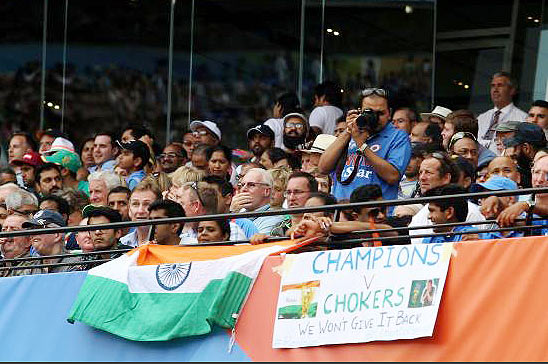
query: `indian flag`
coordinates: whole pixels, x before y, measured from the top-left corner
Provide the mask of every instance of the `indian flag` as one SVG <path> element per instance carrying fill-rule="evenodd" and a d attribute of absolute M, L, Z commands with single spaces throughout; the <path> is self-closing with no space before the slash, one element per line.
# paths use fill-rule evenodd
<path fill-rule="evenodd" d="M 274 253 L 287 252 L 310 242 L 289 240 L 281 242 L 257 245 L 185 247 L 175 246 L 145 245 L 125 255 L 90 270 L 68 317 L 69 322 L 79 321 L 94 327 L 131 340 L 144 341 L 164 341 L 179 337 L 205 334 L 211 332 L 213 323 L 224 328 L 233 328 L 239 313 L 265 258 Z"/>

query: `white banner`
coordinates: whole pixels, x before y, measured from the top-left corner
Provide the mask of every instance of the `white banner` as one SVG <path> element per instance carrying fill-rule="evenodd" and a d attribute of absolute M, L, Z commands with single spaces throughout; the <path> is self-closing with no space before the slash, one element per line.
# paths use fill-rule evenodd
<path fill-rule="evenodd" d="M 312 252 L 285 256 L 284 263 L 277 269 L 282 276 L 273 337 L 273 348 L 293 348 L 310 346 L 417 338 L 432 335 L 447 273 L 448 265 L 453 247 L 451 243 L 441 244 L 423 244 Z"/>

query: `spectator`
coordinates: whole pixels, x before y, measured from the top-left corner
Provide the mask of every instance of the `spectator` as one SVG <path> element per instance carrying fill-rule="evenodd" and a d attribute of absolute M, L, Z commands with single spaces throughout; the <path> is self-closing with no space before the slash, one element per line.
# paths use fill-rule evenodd
<path fill-rule="evenodd" d="M 497 150 L 497 155 L 502 155 L 504 151 L 504 147 L 503 140 L 509 137 L 514 136 L 518 126 L 522 122 L 516 121 L 509 121 L 504 123 L 499 123 L 495 128 L 495 142 Z"/>
<path fill-rule="evenodd" d="M 278 168 L 275 168 L 268 170 L 272 178 L 273 182 L 273 187 L 271 195 L 270 205 L 272 209 L 281 209 L 285 198 L 284 195 L 289 177 L 291 174 L 291 170 L 287 167 L 282 167 Z"/>
<path fill-rule="evenodd" d="M 116 163 L 116 158 L 119 152 L 118 148 L 115 143 L 117 137 L 112 133 L 105 132 L 97 133 L 94 139 L 94 148 L 93 153 L 94 161 L 95 165 L 89 168 L 90 173 L 97 171 L 113 171 L 115 167 Z"/>
<path fill-rule="evenodd" d="M 182 166 L 175 171 L 171 175 L 172 185 L 168 190 L 163 192 L 163 197 L 181 204 L 183 191 L 185 185 L 190 182 L 198 182 L 202 180 L 206 175 L 205 171 L 194 168 L 195 167 Z"/>
<path fill-rule="evenodd" d="M 442 145 L 442 141 L 441 130 L 437 124 L 424 122 L 419 122 L 413 128 L 410 136 L 410 140 L 412 145 L 423 144 L 427 150 L 431 152 L 436 151 L 440 151 L 443 149 Z"/>
<path fill-rule="evenodd" d="M 466 132 L 458 132 L 453 135 L 448 146 L 451 153 L 461 156 L 470 162 L 475 169 L 478 165 L 478 160 L 479 156 L 477 140 L 473 134 Z"/>
<path fill-rule="evenodd" d="M 533 102 L 533 103 L 529 111 L 527 116 L 526 121 L 536 124 L 544 130 L 545 133 L 548 137 L 548 101 L 541 100 L 537 100 Z"/>
<path fill-rule="evenodd" d="M 30 238 L 27 234 L 23 236 L 9 237 L 0 238 L 0 250 L 4 259 L 25 258 L 30 257 L 30 249 L 31 245 Z M 3 267 L 29 267 L 25 269 L 10 269 L 2 270 L 0 274 L 4 277 L 27 275 L 32 273 L 31 261 L 21 261 L 17 262 L 4 262 Z M 23 223 L 29 218 L 25 215 L 17 214 L 9 214 L 6 218 L 2 226 L 2 232 L 10 232 L 23 230 Z"/>
<path fill-rule="evenodd" d="M 193 133 L 194 139 L 195 137 L 199 144 L 204 144 L 210 146 L 214 146 L 220 144 L 221 138 L 221 132 L 216 123 L 209 121 L 203 121 L 195 120 L 190 124 L 190 128 Z"/>
<path fill-rule="evenodd" d="M 398 199 L 407 199 L 412 198 L 420 194 L 419 187 L 419 176 L 420 166 L 424 158 L 425 152 L 425 147 L 420 144 L 418 145 L 413 145 L 411 156 L 409 163 L 404 173 L 404 175 L 400 183 L 400 189 L 398 195 Z"/>
<path fill-rule="evenodd" d="M 342 106 L 342 91 L 341 87 L 331 81 L 326 81 L 319 84 L 314 88 L 314 106 L 315 106 L 310 115 L 310 126 L 315 135 L 322 134 L 334 135 L 336 120 L 343 115 Z"/>
<path fill-rule="evenodd" d="M 541 149 L 546 147 L 546 137 L 543 131 L 538 125 L 530 123 L 520 123 L 518 126 L 514 136 L 504 139 L 503 143 L 505 147 L 504 155 L 511 157 L 517 164 L 521 175 L 521 186 L 524 188 L 531 188 L 531 164 L 536 153 Z"/>
<path fill-rule="evenodd" d="M 207 151 L 209 147 L 209 145 L 205 144 L 199 144 L 195 146 L 192 156 L 191 161 L 191 166 L 197 169 L 207 171 L 208 167 L 207 155 Z"/>
<path fill-rule="evenodd" d="M 505 177 L 513 181 L 519 185 L 520 183 L 520 174 L 515 163 L 510 157 L 501 156 L 495 158 L 489 163 L 488 168 L 488 178 L 491 178 L 495 176 Z"/>
<path fill-rule="evenodd" d="M 127 187 L 132 191 L 137 185 L 146 175 L 144 170 L 146 165 L 147 165 L 150 157 L 150 152 L 147 144 L 139 140 L 134 140 L 127 143 L 123 143 L 117 142 L 118 145 L 121 151 L 118 162 L 118 166 L 126 171 L 128 175 L 126 179 Z"/>
<path fill-rule="evenodd" d="M 219 199 L 215 190 L 210 187 L 199 187 L 198 182 L 188 182 L 183 186 L 181 198 L 179 202 L 183 208 L 187 217 L 192 217 L 206 215 L 216 214 L 218 210 L 218 203 Z M 186 223 L 181 234 L 181 245 L 196 244 L 198 234 L 197 232 L 198 222 L 191 222 Z"/>
<path fill-rule="evenodd" d="M 85 139 L 80 148 L 81 154 L 80 152 L 80 157 L 83 168 L 84 167 L 89 170 L 89 169 L 95 165 L 95 160 L 93 156 L 94 146 L 94 138 L 87 138 L 89 139 Z"/>
<path fill-rule="evenodd" d="M 36 153 L 37 147 L 36 143 L 30 134 L 22 132 L 19 132 L 12 134 L 9 143 L 8 152 L 9 164 L 15 159 L 19 160 L 23 159 L 24 155 L 30 153 Z"/>
<path fill-rule="evenodd" d="M 89 195 L 89 183 L 86 181 L 77 181 L 77 175 L 78 171 L 82 166 L 77 153 L 61 150 L 50 155 L 43 157 L 47 162 L 56 164 L 56 165 L 60 166 L 60 172 L 62 179 L 62 185 L 66 188 L 72 188 L 76 190 L 79 190 Z"/>
<path fill-rule="evenodd" d="M 318 192 L 322 192 L 326 194 L 330 194 L 331 187 L 332 183 L 332 180 L 330 175 L 321 174 L 319 171 L 319 168 L 314 168 L 310 173 L 316 180 L 318 184 Z"/>
<path fill-rule="evenodd" d="M 273 182 L 270 174 L 265 170 L 257 168 L 253 168 L 242 178 L 238 184 L 238 193 L 233 197 L 230 211 L 235 212 L 257 212 L 270 211 L 270 199 L 272 191 Z M 258 229 L 259 233 L 270 234 L 273 228 L 283 220 L 281 216 L 273 215 L 275 216 L 265 216 L 250 218 Z"/>
<path fill-rule="evenodd" d="M 316 137 L 313 144 L 310 149 L 302 150 L 301 162 L 302 166 L 301 171 L 309 173 L 316 168 L 318 168 L 319 161 L 321 156 L 330 145 L 336 140 L 336 136 L 325 134 L 321 134 Z"/>
<path fill-rule="evenodd" d="M 90 232 L 88 231 L 80 231 L 76 233 L 76 239 L 79 249 L 80 247 L 81 252 L 87 253 L 93 251 L 93 243 L 91 239 Z M 79 226 L 84 226 L 88 225 L 88 218 L 84 218 L 80 221 Z"/>
<path fill-rule="evenodd" d="M 232 156 L 231 150 L 227 146 L 218 145 L 217 146 L 211 147 L 206 150 L 206 158 L 208 162 L 208 171 L 209 175 L 214 175 L 225 179 L 230 181 L 232 176 L 231 170 Z M 234 175 L 234 177 L 234 183 L 236 180 Z"/>
<path fill-rule="evenodd" d="M 392 117 L 392 122 L 395 128 L 403 130 L 410 136 L 412 128 L 417 124 L 417 117 L 416 112 L 412 109 L 408 107 L 401 107 L 394 110 Z"/>
<path fill-rule="evenodd" d="M 187 151 L 178 143 L 170 143 L 163 149 L 162 154 L 158 155 L 158 159 L 161 167 L 161 171 L 168 173 L 172 173 L 178 168 L 186 164 L 188 160 Z"/>
<path fill-rule="evenodd" d="M 8 214 L 18 214 L 29 217 L 33 214 L 38 210 L 39 203 L 37 197 L 32 193 L 28 191 L 21 189 L 17 189 L 7 196 L 5 200 L 6 207 L 8 211 Z"/>
<path fill-rule="evenodd" d="M 342 116 L 338 118 L 336 122 L 336 126 L 334 132 L 334 136 L 337 137 L 341 134 L 346 130 L 346 119 L 344 115 L 342 115 Z"/>
<path fill-rule="evenodd" d="M 35 176 L 36 180 L 36 184 L 37 190 L 41 196 L 48 195 L 60 190 L 63 188 L 63 179 L 62 179 L 59 166 L 53 163 L 45 163 L 37 168 Z"/>
<path fill-rule="evenodd" d="M 459 155 L 452 155 L 451 157 L 458 177 L 454 183 L 462 187 L 468 192 L 471 187 L 475 182 L 476 178 L 475 170 L 474 166 L 470 162 L 470 161 Z"/>
<path fill-rule="evenodd" d="M 290 153 L 294 153 L 298 149 L 302 149 L 307 140 L 310 131 L 310 127 L 307 118 L 302 113 L 296 112 L 285 115 L 283 121 L 284 128 L 283 135 L 283 148 L 286 152 Z"/>
<path fill-rule="evenodd" d="M 284 167 L 289 167 L 288 155 L 283 149 L 279 148 L 273 148 L 265 150 L 262 155 L 260 159 L 260 163 L 264 168 L 268 169 Z"/>
<path fill-rule="evenodd" d="M 528 114 L 515 106 L 512 101 L 517 92 L 516 83 L 508 72 L 498 72 L 493 75 L 490 86 L 490 96 L 494 107 L 478 116 L 478 124 L 479 128 L 478 135 L 478 139 L 479 143 L 496 153 L 497 149 L 494 140 L 496 126 L 500 123 L 511 121 L 525 121 Z"/>
<path fill-rule="evenodd" d="M 21 187 L 26 187 L 32 190 L 35 188 L 35 177 L 36 169 L 43 164 L 41 157 L 38 153 L 30 151 L 32 152 L 25 153 L 22 158 L 15 158 L 11 160 L 10 164 L 15 171 L 17 175 L 21 175 L 21 180 L 17 179 L 17 184 Z"/>
<path fill-rule="evenodd" d="M 63 198 L 57 195 L 47 195 L 42 198 L 39 205 L 39 210 L 47 210 L 55 212 L 61 215 L 65 224 L 62 226 L 66 226 L 69 214 L 70 214 L 70 207 L 68 202 Z"/>
<path fill-rule="evenodd" d="M 130 123 L 124 130 L 121 137 L 121 143 L 128 143 L 132 141 L 138 140 L 143 142 L 148 145 L 151 149 L 154 143 L 154 138 L 153 134 L 150 129 L 141 124 L 135 123 Z"/>
<path fill-rule="evenodd" d="M 74 226 L 79 225 L 82 218 L 82 208 L 89 204 L 89 198 L 84 192 L 76 190 L 70 188 L 66 188 L 56 194 L 57 195 L 65 200 L 69 205 L 69 210 L 67 222 L 67 226 Z"/>
<path fill-rule="evenodd" d="M 183 136 L 183 146 L 186 152 L 188 160 L 189 159 L 191 159 L 193 154 L 194 146 L 200 142 L 194 137 L 194 136 L 192 132 L 186 132 Z"/>
<path fill-rule="evenodd" d="M 198 243 L 219 242 L 224 241 L 228 241 L 230 234 L 230 226 L 227 220 L 211 220 L 209 221 L 200 221 L 197 228 L 198 234 L 198 238 L 197 236 Z"/>
<path fill-rule="evenodd" d="M 135 187 L 130 196 L 129 203 L 129 218 L 133 221 L 143 221 L 148 220 L 150 216 L 150 212 L 148 208 L 153 202 L 161 198 L 161 192 L 155 184 L 145 182 L 141 182 Z M 151 225 L 137 226 L 133 231 L 121 237 L 120 241 L 122 244 L 134 247 L 140 246 L 148 242 L 148 239 Z"/>
<path fill-rule="evenodd" d="M 107 206 L 119 212 L 123 221 L 129 221 L 129 204 L 130 196 L 132 192 L 127 187 L 123 186 L 118 186 L 111 189 L 108 193 L 107 202 Z"/>
<path fill-rule="evenodd" d="M 53 154 L 56 152 L 61 151 L 66 151 L 70 152 L 75 153 L 75 149 L 73 143 L 67 139 L 63 137 L 59 137 L 55 138 L 49 149 L 40 154 L 45 156 Z"/>
<path fill-rule="evenodd" d="M 97 206 L 107 206 L 108 202 L 107 198 L 110 190 L 116 187 L 124 185 L 124 183 L 120 177 L 113 172 L 105 171 L 100 171 L 91 173 L 88 178 L 89 183 L 90 197 L 90 204 Z"/>
<path fill-rule="evenodd" d="M 275 142 L 275 138 L 274 131 L 267 125 L 263 124 L 251 128 L 247 131 L 248 149 L 253 153 L 253 157 L 249 160 L 252 162 L 259 162 L 262 155 L 266 150 L 274 147 Z"/>
<path fill-rule="evenodd" d="M 49 129 L 45 130 L 40 138 L 39 143 L 39 151 L 38 149 L 39 154 L 44 155 L 45 153 L 46 152 L 50 150 L 55 139 L 59 137 L 65 137 L 65 136 L 61 131 L 54 129 Z"/>
<path fill-rule="evenodd" d="M 16 175 L 14 169 L 10 167 L 0 167 L 0 186 L 5 184 L 8 183 L 16 183 Z"/>
<path fill-rule="evenodd" d="M 377 112 L 378 125 L 360 128 L 356 122 L 359 114 L 357 110 L 348 111 L 347 124 L 351 131 L 344 131 L 320 158 L 319 168 L 321 173 L 327 174 L 336 170 L 332 192 L 338 200 L 349 198 L 352 191 L 358 186 L 370 184 L 379 184 L 383 191 L 383 198 L 388 199 L 396 199 L 399 188 L 399 183 L 409 162 L 411 151 L 411 147 L 408 135 L 404 131 L 396 129 L 389 121 L 389 108 L 386 90 L 373 88 L 362 91 L 361 110 L 369 109 Z"/>
<path fill-rule="evenodd" d="M 428 190 L 449 185 L 458 181 L 459 173 L 451 159 L 447 155 L 440 153 L 435 153 L 427 155 L 421 165 L 419 175 L 419 179 L 421 195 L 425 196 Z M 433 225 L 429 217 L 428 203 L 413 216 L 409 227 L 424 226 Z M 479 207 L 471 202 L 468 202 L 466 221 L 482 221 L 486 218 L 479 212 Z M 432 233 L 432 229 L 427 228 L 423 229 L 409 230 L 410 235 L 428 234 Z M 412 238 L 411 242 L 415 244 L 423 242 L 421 238 Z"/>
<path fill-rule="evenodd" d="M 285 115 L 296 112 L 300 111 L 300 102 L 298 96 L 293 92 L 286 92 L 279 96 L 276 101 L 273 108 L 273 117 L 263 123 L 271 128 L 275 135 L 275 148 L 283 148 L 283 144 L 284 124 L 283 119 Z"/>
<path fill-rule="evenodd" d="M 433 231 L 436 233 L 459 233 L 461 234 L 441 235 L 426 237 L 422 240 L 422 243 L 428 244 L 477 240 L 478 237 L 477 233 L 466 233 L 470 231 L 477 230 L 477 227 L 464 225 L 453 227 L 452 226 L 446 227 L 438 226 L 442 224 L 462 222 L 467 221 L 468 209 L 468 203 L 464 197 L 448 199 L 437 201 L 433 201 L 428 204 L 429 219 L 433 224 Z M 456 195 L 466 193 L 464 189 L 457 185 L 451 184 L 444 186 L 438 186 L 427 191 L 425 197 Z"/>
<path fill-rule="evenodd" d="M 63 255 L 69 253 L 65 248 L 65 233 L 53 233 L 49 234 L 32 235 L 30 238 L 32 246 L 36 255 L 40 256 Z M 57 212 L 46 209 L 42 209 L 35 214 L 32 219 L 23 223 L 21 227 L 29 229 L 39 229 L 61 227 L 66 227 L 65 219 Z M 48 264 L 71 263 L 80 261 L 75 257 L 64 257 L 60 258 L 47 258 L 31 261 L 30 267 L 37 265 Z M 31 274 L 54 273 L 70 271 L 71 269 L 70 265 L 59 266 L 38 268 L 33 268 Z"/>
<path fill-rule="evenodd" d="M 184 209 L 178 203 L 168 200 L 157 200 L 148 206 L 149 214 L 151 220 L 168 218 L 185 217 Z M 184 223 L 177 223 L 172 223 L 161 224 L 155 225 L 154 242 L 160 245 L 178 245 L 180 241 L 180 235 L 183 229 Z"/>
<path fill-rule="evenodd" d="M 435 108 L 429 113 L 421 113 L 420 115 L 422 120 L 426 122 L 437 124 L 439 126 L 440 130 L 443 130 L 447 116 L 453 111 L 449 109 L 441 106 L 435 106 Z"/>

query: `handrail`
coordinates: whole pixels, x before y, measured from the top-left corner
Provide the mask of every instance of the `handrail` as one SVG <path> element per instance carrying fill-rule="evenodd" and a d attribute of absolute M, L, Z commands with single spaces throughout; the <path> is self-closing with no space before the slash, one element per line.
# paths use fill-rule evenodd
<path fill-rule="evenodd" d="M 148 220 L 132 221 L 104 224 L 62 227 L 24 230 L 5 232 L 0 232 L 0 238 L 13 237 L 19 236 L 48 234 L 98 230 L 103 229 L 119 229 L 133 227 L 164 224 L 171 223 L 180 223 L 195 222 L 207 220 L 214 220 L 257 217 L 267 216 L 300 214 L 308 212 L 317 212 L 342 210 L 367 207 L 408 205 L 409 204 L 427 203 L 433 201 L 441 201 L 449 199 L 462 198 L 478 198 L 494 196 L 512 196 L 525 194 L 548 193 L 548 187 L 541 188 L 532 188 L 516 190 L 494 191 L 461 194 L 444 196 L 424 197 L 409 199 L 373 201 L 312 207 L 306 207 L 291 209 L 283 209 L 260 212 L 229 213 L 223 214 L 205 215 L 190 217 L 179 217 Z"/>

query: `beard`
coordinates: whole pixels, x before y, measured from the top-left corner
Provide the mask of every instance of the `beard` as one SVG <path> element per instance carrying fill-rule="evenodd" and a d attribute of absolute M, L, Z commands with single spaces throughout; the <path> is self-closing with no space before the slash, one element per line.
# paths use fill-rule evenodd
<path fill-rule="evenodd" d="M 298 146 L 304 144 L 306 137 L 306 135 L 296 136 L 291 136 L 284 134 L 283 135 L 283 144 L 289 149 L 297 149 Z"/>

